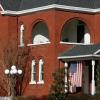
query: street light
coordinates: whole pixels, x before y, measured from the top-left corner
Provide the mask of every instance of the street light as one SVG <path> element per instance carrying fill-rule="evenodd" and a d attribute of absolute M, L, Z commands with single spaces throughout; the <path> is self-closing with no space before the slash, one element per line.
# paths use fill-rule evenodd
<path fill-rule="evenodd" d="M 23 74 L 22 73 L 22 70 L 21 69 L 17 69 L 15 65 L 13 65 L 13 67 L 12 65 L 10 69 L 5 69 L 5 74 L 9 77 L 11 78 L 11 100 L 14 100 L 15 93 L 16 91 L 15 92 L 16 79 L 18 76 L 19 75 Z"/>

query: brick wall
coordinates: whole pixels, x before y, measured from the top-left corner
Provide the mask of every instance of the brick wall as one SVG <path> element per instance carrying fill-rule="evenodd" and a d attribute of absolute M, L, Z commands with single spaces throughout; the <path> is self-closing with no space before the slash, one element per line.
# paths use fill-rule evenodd
<path fill-rule="evenodd" d="M 32 30 L 37 22 L 41 21 L 45 22 L 48 28 L 49 32 L 50 42 L 52 43 L 48 44 L 35 46 L 29 46 L 32 57 L 34 57 L 36 60 L 37 63 L 41 57 L 43 57 L 45 61 L 44 72 L 44 79 L 45 83 L 43 84 L 30 85 L 30 84 L 27 85 L 24 90 L 23 95 L 33 95 L 37 96 L 46 95 L 49 93 L 50 87 L 51 84 L 53 79 L 52 77 L 52 73 L 61 65 L 64 65 L 59 63 L 61 62 L 57 59 L 57 58 L 59 54 L 74 45 L 70 45 L 60 44 L 61 38 L 61 32 L 65 23 L 70 20 L 73 19 L 77 19 L 83 21 L 88 27 L 90 31 L 91 37 L 91 42 L 94 43 L 99 43 L 100 41 L 100 36 L 99 32 L 100 28 L 99 27 L 100 15 L 98 14 L 96 15 L 84 13 L 80 13 L 63 11 L 53 10 L 54 9 L 50 10 L 32 13 L 19 16 L 18 18 L 13 16 L 1 16 L 0 14 L 0 23 L 3 23 L 1 24 L 0 25 L 0 40 L 2 40 L 2 43 L 8 43 L 6 42 L 10 40 L 12 41 L 14 40 L 13 44 L 19 45 L 19 27 L 22 22 L 25 25 L 24 38 L 25 45 L 33 43 L 32 42 Z M 26 75 L 29 76 L 29 81 L 30 79 L 30 72 Z M 30 69 L 31 65 L 28 66 L 29 70 L 27 71 L 31 71 Z M 37 75 L 37 81 L 38 79 L 38 73 Z M 37 71 L 38 69 L 38 64 L 37 66 Z M 18 36 L 18 41 L 17 39 Z M 31 61 L 30 62 L 31 64 Z"/>

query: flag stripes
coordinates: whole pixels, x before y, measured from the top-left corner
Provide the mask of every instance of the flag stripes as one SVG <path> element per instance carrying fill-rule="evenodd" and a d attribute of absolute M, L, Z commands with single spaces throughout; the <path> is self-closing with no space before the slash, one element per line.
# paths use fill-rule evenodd
<path fill-rule="evenodd" d="M 77 71 L 73 73 L 72 72 L 68 72 L 70 73 L 69 76 L 70 83 L 72 86 L 81 87 L 82 87 L 82 67 L 83 69 L 82 61 L 78 61 L 80 62 L 77 62 L 76 67 L 77 67 Z M 75 67 L 75 63 L 74 66 L 72 67 Z"/>

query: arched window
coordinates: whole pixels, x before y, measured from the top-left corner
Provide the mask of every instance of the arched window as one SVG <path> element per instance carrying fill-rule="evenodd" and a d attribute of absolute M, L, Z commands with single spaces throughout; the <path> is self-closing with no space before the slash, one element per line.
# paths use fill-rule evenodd
<path fill-rule="evenodd" d="M 90 35 L 88 27 L 87 26 L 83 21 L 75 19 L 73 19 L 65 23 L 64 27 L 63 27 L 61 39 L 63 39 L 60 41 L 65 42 L 69 43 L 67 42 L 74 43 L 86 43 L 85 39 L 86 39 L 84 35 L 87 33 L 89 33 L 88 35 Z M 90 39 L 89 36 L 88 38 L 89 38 L 88 41 L 89 43 Z"/>
<path fill-rule="evenodd" d="M 36 84 L 36 64 L 35 60 L 32 60 L 31 65 L 31 79 L 30 84 Z"/>
<path fill-rule="evenodd" d="M 33 44 L 38 44 L 49 43 L 50 42 L 49 39 L 49 34 L 47 25 L 43 22 L 41 22 L 43 21 L 39 22 L 34 26 L 36 27 L 33 27 L 32 35 L 33 39 L 32 42 L 33 40 Z"/>
<path fill-rule="evenodd" d="M 20 25 L 20 46 L 24 46 L 24 25 L 22 25 L 24 24 Z"/>
<path fill-rule="evenodd" d="M 44 63 L 43 59 L 40 59 L 39 62 L 39 79 L 38 84 L 43 84 L 44 82 Z"/>

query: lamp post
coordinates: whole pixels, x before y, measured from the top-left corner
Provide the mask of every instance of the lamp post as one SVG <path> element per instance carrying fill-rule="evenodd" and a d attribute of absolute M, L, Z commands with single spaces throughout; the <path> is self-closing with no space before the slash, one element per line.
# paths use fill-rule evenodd
<path fill-rule="evenodd" d="M 11 90 L 11 100 L 15 100 L 14 99 L 16 92 L 15 88 L 16 82 L 17 77 L 22 74 L 22 70 L 21 69 L 17 69 L 15 65 L 13 65 L 13 67 L 12 65 L 10 69 L 5 69 L 5 73 L 11 80 L 11 88 L 10 86 Z"/>

